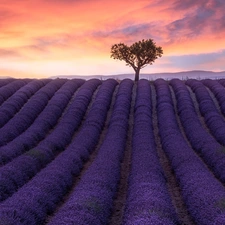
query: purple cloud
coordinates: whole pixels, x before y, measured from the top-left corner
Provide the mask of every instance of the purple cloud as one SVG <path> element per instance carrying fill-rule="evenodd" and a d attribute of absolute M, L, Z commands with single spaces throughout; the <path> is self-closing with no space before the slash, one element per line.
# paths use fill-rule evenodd
<path fill-rule="evenodd" d="M 23 46 L 22 48 L 25 48 L 37 50 L 43 52 L 48 52 L 49 48 L 51 47 L 60 46 L 62 48 L 67 46 L 67 42 L 68 42 L 70 38 L 69 37 L 67 34 L 58 34 L 53 37 L 49 36 L 50 37 L 46 36 L 45 38 L 45 36 L 33 38 L 30 45 Z"/>
<path fill-rule="evenodd" d="M 96 31 L 92 33 L 92 36 L 99 38 L 108 38 L 110 37 L 115 38 L 122 41 L 131 42 L 137 41 L 137 39 L 146 39 L 150 37 L 156 41 L 158 40 L 159 42 L 160 36 L 158 35 L 159 31 L 158 30 L 159 28 L 160 27 L 153 23 L 145 23 L 141 24 L 137 24 L 126 26 L 121 28 L 108 31 Z"/>
<path fill-rule="evenodd" d="M 198 35 L 202 33 L 204 29 L 204 27 L 209 26 L 209 22 L 208 21 L 212 19 L 214 13 L 211 9 L 205 8 L 203 7 L 202 9 L 198 9 L 194 12 L 183 17 L 182 19 L 176 20 L 169 24 L 167 27 L 170 32 L 171 36 L 178 32 L 178 33 L 183 30 L 187 30 L 187 33 L 184 35 L 187 35 L 191 37 Z"/>
<path fill-rule="evenodd" d="M 193 7 L 197 5 L 204 5 L 204 3 L 207 3 L 207 0 L 202 0 L 200 4 L 199 1 L 193 0 L 185 0 L 179 1 L 181 0 L 176 0 L 172 6 L 173 9 L 180 10 L 186 10 Z"/>
<path fill-rule="evenodd" d="M 222 59 L 222 61 L 225 57 L 225 49 L 221 50 L 223 51 L 211 53 L 205 54 L 197 54 L 178 56 L 172 56 L 168 57 L 171 62 L 173 62 L 174 66 L 180 69 L 182 69 L 195 68 L 200 66 L 204 67 L 206 65 L 204 64 L 216 62 Z M 225 66 L 222 68 L 225 69 Z M 214 69 L 213 67 L 212 69 Z"/>
<path fill-rule="evenodd" d="M 176 1 L 173 6 L 173 10 L 181 10 L 185 8 L 187 9 L 192 8 L 187 14 L 185 14 L 183 18 L 174 21 L 166 26 L 168 33 L 171 38 L 171 41 L 175 40 L 178 36 L 183 35 L 190 38 L 205 34 L 207 32 L 211 32 L 220 31 L 225 28 L 225 17 L 223 13 L 225 9 L 225 5 L 221 0 L 203 1 L 200 3 L 196 1 L 187 0 L 185 1 Z"/>
<path fill-rule="evenodd" d="M 223 0 L 203 0 L 199 1 L 193 0 L 187 0 L 179 1 L 181 0 L 176 0 L 172 5 L 172 9 L 177 10 L 186 10 L 190 9 L 194 7 L 200 8 L 205 7 L 211 8 L 213 11 L 219 9 L 221 10 L 225 8 L 225 5 Z"/>

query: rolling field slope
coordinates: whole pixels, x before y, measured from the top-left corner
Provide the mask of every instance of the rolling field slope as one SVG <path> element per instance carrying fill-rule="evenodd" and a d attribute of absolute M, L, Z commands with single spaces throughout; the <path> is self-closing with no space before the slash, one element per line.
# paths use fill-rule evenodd
<path fill-rule="evenodd" d="M 0 225 L 98 225 L 102 224 L 117 225 L 194 225 L 221 225 L 225 223 L 225 79 L 215 80 L 206 79 L 202 80 L 190 79 L 186 81 L 175 79 L 168 81 L 161 79 L 150 81 L 143 79 L 135 83 L 129 79 L 125 79 L 120 82 L 110 79 L 103 81 L 96 79 L 85 80 L 77 79 L 1 79 L 0 84 Z"/>

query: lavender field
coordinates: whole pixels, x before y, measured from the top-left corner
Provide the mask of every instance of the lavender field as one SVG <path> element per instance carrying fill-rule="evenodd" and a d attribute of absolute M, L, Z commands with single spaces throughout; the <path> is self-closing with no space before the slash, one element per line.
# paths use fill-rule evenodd
<path fill-rule="evenodd" d="M 0 84 L 0 225 L 121 225 L 174 225 L 178 224 L 221 225 L 225 223 L 225 79 L 215 80 L 206 79 L 202 80 L 190 79 L 186 81 L 175 79 L 168 81 L 161 79 L 151 81 L 143 79 L 135 83 L 128 78 L 119 82 L 113 79 L 104 80 L 92 79 L 85 81 L 81 79 L 1 79 Z"/>

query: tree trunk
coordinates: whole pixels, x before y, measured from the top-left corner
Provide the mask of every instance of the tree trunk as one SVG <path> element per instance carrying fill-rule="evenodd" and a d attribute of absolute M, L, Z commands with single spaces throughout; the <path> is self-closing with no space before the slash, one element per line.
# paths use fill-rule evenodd
<path fill-rule="evenodd" d="M 135 81 L 138 81 L 139 79 L 140 69 L 138 67 L 135 71 Z"/>

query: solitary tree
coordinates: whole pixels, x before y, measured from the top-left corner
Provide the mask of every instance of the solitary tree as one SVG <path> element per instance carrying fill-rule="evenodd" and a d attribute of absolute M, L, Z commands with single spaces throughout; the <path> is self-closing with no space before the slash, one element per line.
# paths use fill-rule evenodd
<path fill-rule="evenodd" d="M 156 46 L 152 39 L 142 40 L 142 41 L 136 42 L 134 43 L 130 46 L 125 45 L 124 43 L 114 44 L 111 48 L 111 58 L 115 59 L 124 60 L 126 63 L 126 65 L 130 66 L 134 69 L 135 73 L 135 81 L 138 81 L 140 72 L 141 69 L 149 64 L 151 65 L 157 58 L 162 56 L 163 52 L 162 48 L 160 46 Z"/>

